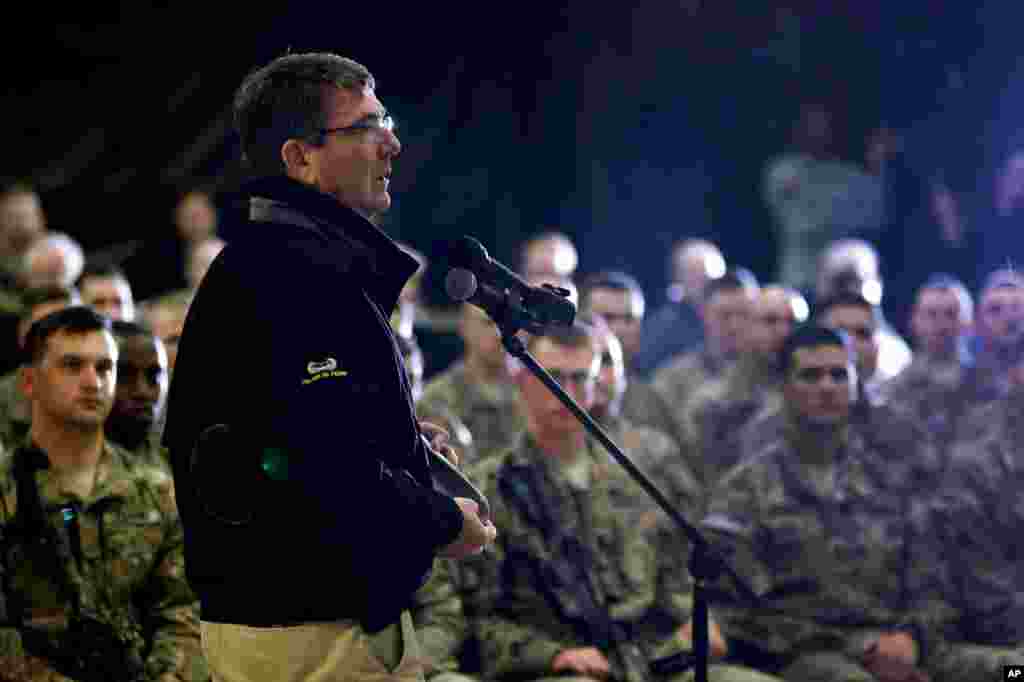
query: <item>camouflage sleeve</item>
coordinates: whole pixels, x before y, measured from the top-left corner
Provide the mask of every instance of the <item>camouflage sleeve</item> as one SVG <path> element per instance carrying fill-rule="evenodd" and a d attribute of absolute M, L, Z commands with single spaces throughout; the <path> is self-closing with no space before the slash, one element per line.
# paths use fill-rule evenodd
<path fill-rule="evenodd" d="M 421 648 L 427 660 L 428 672 L 454 671 L 458 669 L 457 657 L 469 630 L 463 612 L 461 599 L 453 584 L 452 575 L 453 568 L 449 560 L 440 559 L 435 561 L 434 569 L 427 583 L 415 593 L 412 614 Z"/>
<path fill-rule="evenodd" d="M 1015 518 L 1020 508 L 1016 501 L 1019 491 L 1010 493 L 1014 499 L 1007 500 L 1001 491 L 1013 487 L 1010 481 L 1005 481 L 996 456 L 986 456 L 997 453 L 955 451 L 943 488 L 933 501 L 931 526 L 943 548 L 944 565 L 949 572 L 948 585 L 951 600 L 960 612 L 964 637 L 981 644 L 1012 645 L 1024 640 L 1024 597 L 1020 585 L 1020 570 L 1015 547 L 1020 520 Z"/>
<path fill-rule="evenodd" d="M 768 530 L 761 522 L 768 517 L 762 497 L 771 494 L 773 486 L 752 462 L 735 469 L 716 486 L 709 502 L 709 513 L 702 524 L 710 542 L 724 554 L 741 579 L 763 600 L 759 606 L 751 606 L 739 597 L 735 585 L 725 582 L 715 586 L 721 604 L 712 604 L 716 618 L 722 626 L 726 637 L 746 642 L 770 654 L 784 655 L 798 646 L 813 643 L 824 648 L 845 649 L 849 632 L 822 624 L 802 614 L 815 609 L 814 601 L 817 591 L 809 591 L 806 586 L 817 577 L 812 562 L 792 562 L 799 539 L 784 531 L 796 531 L 793 527 Z"/>
<path fill-rule="evenodd" d="M 199 628 L 199 603 L 186 581 L 183 548 L 183 531 L 174 501 L 172 485 L 169 480 L 157 490 L 158 502 L 166 520 L 166 529 L 162 544 L 157 553 L 157 560 L 140 601 L 140 614 L 147 631 L 152 632 L 152 643 L 145 665 L 147 679 L 162 682 L 205 682 L 209 677 L 205 661 L 201 651 Z"/>

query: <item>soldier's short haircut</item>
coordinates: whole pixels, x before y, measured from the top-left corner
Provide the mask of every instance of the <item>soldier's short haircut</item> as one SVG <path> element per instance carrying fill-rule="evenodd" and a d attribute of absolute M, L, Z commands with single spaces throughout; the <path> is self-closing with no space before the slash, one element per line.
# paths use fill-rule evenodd
<path fill-rule="evenodd" d="M 935 273 L 930 275 L 921 287 L 919 292 L 931 290 L 946 291 L 954 294 L 958 300 L 961 310 L 961 316 L 969 320 L 973 319 L 974 303 L 973 298 L 965 284 L 959 279 L 947 273 Z"/>
<path fill-rule="evenodd" d="M 29 362 L 34 365 L 39 363 L 45 355 L 48 340 L 55 334 L 59 332 L 64 332 L 72 334 L 83 334 L 102 331 L 111 331 L 111 324 L 110 320 L 86 306 L 72 306 L 50 314 L 35 322 L 29 330 L 25 345 L 25 355 Z"/>
<path fill-rule="evenodd" d="M 850 358 L 854 358 L 852 346 L 846 334 L 839 330 L 834 330 L 812 322 L 800 326 L 788 336 L 779 352 L 779 365 L 787 376 L 792 368 L 796 352 L 803 348 L 812 348 L 826 346 L 835 346 L 842 347 Z"/>
<path fill-rule="evenodd" d="M 870 314 L 877 324 L 880 320 L 878 307 L 872 303 L 860 293 L 846 290 L 841 290 L 817 303 L 816 304 L 813 319 L 820 322 L 832 309 L 839 307 L 858 307 L 864 309 Z"/>
<path fill-rule="evenodd" d="M 113 320 L 111 324 L 111 331 L 119 340 L 124 339 L 142 336 L 149 337 L 155 337 L 153 330 L 148 326 L 138 322 L 119 320 Z"/>
<path fill-rule="evenodd" d="M 328 127 L 326 102 L 331 86 L 354 91 L 366 87 L 375 88 L 374 78 L 364 66 L 350 59 L 331 53 L 285 54 L 249 74 L 238 89 L 233 102 L 235 127 L 241 139 L 243 157 L 255 174 L 268 176 L 285 174 L 285 167 L 280 155 L 281 148 L 288 139 L 302 140 L 319 147 L 323 142 L 322 130 Z"/>
<path fill-rule="evenodd" d="M 128 282 L 128 278 L 122 269 L 115 264 L 109 263 L 87 263 L 78 280 L 77 285 L 80 289 L 84 280 L 91 278 L 114 279 L 119 279 Z"/>
<path fill-rule="evenodd" d="M 1024 273 L 1013 267 L 1008 267 L 995 270 L 986 277 L 981 295 L 982 299 L 990 290 L 1004 288 L 1024 288 Z"/>
<path fill-rule="evenodd" d="M 709 281 L 705 287 L 703 297 L 705 303 L 709 301 L 716 295 L 722 292 L 731 292 L 739 290 L 750 296 L 756 295 L 759 290 L 759 284 L 753 273 L 746 268 L 736 267 L 728 270 L 720 277 Z"/>
<path fill-rule="evenodd" d="M 79 302 L 79 295 L 77 290 L 71 287 L 53 286 L 45 286 L 26 289 L 21 295 L 22 311 L 21 320 L 29 320 L 35 307 L 45 304 L 56 302 L 75 304 Z"/>
<path fill-rule="evenodd" d="M 642 316 L 645 303 L 643 290 L 639 283 L 633 276 L 621 271 L 602 271 L 585 277 L 581 284 L 579 292 L 581 309 L 589 309 L 591 295 L 595 289 L 608 289 L 629 292 L 631 296 L 639 300 Z"/>
<path fill-rule="evenodd" d="M 570 325 L 554 325 L 548 328 L 543 335 L 530 334 L 526 343 L 527 349 L 532 351 L 544 338 L 559 346 L 573 349 L 587 347 L 594 351 L 596 355 L 601 355 L 601 344 L 597 329 L 592 325 L 583 320 L 577 319 Z"/>

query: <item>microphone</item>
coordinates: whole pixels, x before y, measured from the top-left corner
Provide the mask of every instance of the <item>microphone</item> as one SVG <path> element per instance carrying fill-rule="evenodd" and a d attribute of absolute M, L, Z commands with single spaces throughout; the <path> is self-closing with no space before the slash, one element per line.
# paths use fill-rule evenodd
<path fill-rule="evenodd" d="M 572 325 L 576 311 L 575 305 L 568 299 L 570 291 L 549 285 L 537 287 L 530 285 L 501 263 L 492 259 L 481 243 L 472 237 L 465 236 L 453 243 L 449 253 L 449 262 L 453 267 L 446 277 L 445 288 L 451 299 L 460 302 L 466 301 L 481 308 L 500 325 L 511 324 L 537 334 L 543 333 L 546 327 L 557 325 Z"/>

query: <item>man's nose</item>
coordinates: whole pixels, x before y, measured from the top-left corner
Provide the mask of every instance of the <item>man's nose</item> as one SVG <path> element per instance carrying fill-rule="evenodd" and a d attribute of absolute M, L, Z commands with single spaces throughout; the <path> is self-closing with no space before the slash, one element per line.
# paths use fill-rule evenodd
<path fill-rule="evenodd" d="M 400 140 L 393 131 L 384 131 L 385 135 L 383 149 L 383 156 L 386 158 L 394 158 L 400 155 L 402 147 Z"/>

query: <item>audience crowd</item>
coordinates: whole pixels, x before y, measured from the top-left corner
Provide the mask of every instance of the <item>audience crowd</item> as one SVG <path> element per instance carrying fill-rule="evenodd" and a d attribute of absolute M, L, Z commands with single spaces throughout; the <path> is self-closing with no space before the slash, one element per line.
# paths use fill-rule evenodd
<path fill-rule="evenodd" d="M 883 263 L 864 233 L 881 230 L 876 179 L 831 158 L 824 146 L 828 121 L 808 109 L 799 148 L 769 165 L 765 196 L 782 226 L 780 281 L 764 283 L 706 239 L 683 239 L 672 248 L 666 296 L 653 307 L 634 274 L 611 269 L 580 275 L 578 249 L 565 233 L 542 232 L 523 245 L 518 266 L 525 280 L 567 288 L 580 311 L 574 326 L 527 339 L 529 349 L 686 516 L 696 523 L 760 598 L 753 605 L 729 582 L 714 586 L 711 610 L 712 680 L 993 680 L 1008 663 L 1024 664 L 1024 559 L 1018 545 L 1024 521 L 1024 340 L 1024 274 L 1009 267 L 992 271 L 977 292 L 949 273 L 935 272 L 918 284 L 904 340 L 882 313 Z M 488 496 L 500 535 L 495 550 L 460 563 L 441 560 L 412 607 L 429 679 L 688 679 L 679 652 L 692 651 L 690 544 L 645 494 L 540 383 L 504 351 L 497 328 L 479 308 L 466 304 L 452 317 L 422 307 L 419 288 L 427 258 L 403 244 L 422 263 L 391 317 L 421 418 L 446 428 L 466 470 Z M 190 298 L 221 248 L 212 197 L 192 192 L 179 205 L 179 237 L 164 268 L 166 287 L 135 300 L 132 263 L 91 262 L 71 236 L 50 231 L 33 188 L 14 184 L 0 194 L 0 319 L 7 337 L 0 388 L 0 520 L 5 537 L 31 531 L 30 512 L 56 516 L 70 533 L 69 574 L 82 584 L 83 612 L 130 637 L 137 679 L 205 680 L 198 635 L 198 606 L 185 583 L 168 461 L 160 442 L 163 407 Z M 30 585 L 53 578 L 27 547 L 17 554 L 4 545 L 4 604 L 26 616 L 0 629 L 0 679 L 101 679 L 90 671 L 78 676 L 44 634 L 55 627 Z M 94 453 L 104 478 L 82 488 L 73 467 L 30 468 L 37 449 Z M 425 379 L 424 367 L 437 367 L 417 338 L 457 336 L 462 356 Z M 39 510 L 26 492 L 24 471 L 37 475 Z M 815 198 L 838 196 L 836 186 L 853 187 L 832 209 Z"/>

